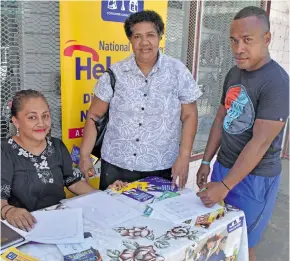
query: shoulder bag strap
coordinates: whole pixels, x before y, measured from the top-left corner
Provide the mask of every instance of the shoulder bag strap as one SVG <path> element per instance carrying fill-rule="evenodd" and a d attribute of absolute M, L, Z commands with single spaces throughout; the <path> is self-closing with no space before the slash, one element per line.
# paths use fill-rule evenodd
<path fill-rule="evenodd" d="M 115 90 L 116 79 L 113 71 L 109 68 L 104 72 L 107 72 L 108 73 L 110 77 L 110 81 L 113 92 L 113 95 Z"/>

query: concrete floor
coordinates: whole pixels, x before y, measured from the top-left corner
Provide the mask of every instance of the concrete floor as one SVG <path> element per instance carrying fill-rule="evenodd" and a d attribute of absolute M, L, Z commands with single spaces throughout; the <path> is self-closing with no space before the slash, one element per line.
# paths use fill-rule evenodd
<path fill-rule="evenodd" d="M 262 240 L 256 249 L 257 261 L 289 261 L 289 160 L 283 160 L 282 162 L 283 166 L 283 170 L 281 179 L 281 183 L 279 192 L 274 212 L 272 218 L 268 227 L 263 236 Z"/>

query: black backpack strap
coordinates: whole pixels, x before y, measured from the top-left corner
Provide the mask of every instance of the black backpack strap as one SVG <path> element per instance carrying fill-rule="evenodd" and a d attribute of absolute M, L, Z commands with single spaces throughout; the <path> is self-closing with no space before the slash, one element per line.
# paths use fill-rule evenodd
<path fill-rule="evenodd" d="M 113 94 L 115 90 L 116 79 L 113 71 L 109 68 L 104 72 L 107 72 L 108 73 L 110 77 L 110 81 L 112 89 L 113 89 Z"/>

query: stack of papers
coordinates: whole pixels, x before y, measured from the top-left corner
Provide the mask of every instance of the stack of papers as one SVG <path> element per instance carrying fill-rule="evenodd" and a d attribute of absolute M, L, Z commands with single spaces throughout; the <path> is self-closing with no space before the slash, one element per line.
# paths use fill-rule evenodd
<path fill-rule="evenodd" d="M 115 199 L 115 198 L 109 195 L 105 192 L 97 192 L 88 195 L 84 197 L 74 198 L 70 200 L 65 201 L 63 204 L 71 208 L 82 208 L 84 217 L 92 222 L 97 224 L 105 228 L 109 228 L 126 221 L 142 215 L 143 213 L 137 210 L 130 207 L 124 203 Z"/>
<path fill-rule="evenodd" d="M 25 236 L 27 240 L 36 242 L 40 243 L 51 244 L 65 244 L 80 243 L 84 242 L 83 221 L 82 215 L 82 211 L 79 207 L 78 209 L 67 209 L 47 211 L 38 211 L 32 213 L 37 221 L 34 228 Z"/>

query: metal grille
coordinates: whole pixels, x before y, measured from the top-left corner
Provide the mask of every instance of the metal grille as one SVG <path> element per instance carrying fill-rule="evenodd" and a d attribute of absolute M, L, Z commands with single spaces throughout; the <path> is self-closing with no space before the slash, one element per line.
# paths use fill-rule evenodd
<path fill-rule="evenodd" d="M 21 38 L 19 28 L 20 28 L 21 14 L 20 10 L 19 3 L 11 1 L 1 1 L 1 68 L 0 74 L 1 78 L 1 138 L 5 138 L 9 130 L 9 125 L 10 117 L 9 119 L 10 110 L 8 106 L 8 100 L 12 98 L 13 94 L 20 89 L 20 61 L 19 57 L 20 51 L 20 44 L 19 39 Z"/>
<path fill-rule="evenodd" d="M 235 14 L 244 7 L 251 5 L 257 6 L 261 6 L 261 1 L 202 1 L 201 20 L 201 24 L 199 38 L 199 44 L 196 63 L 197 63 L 197 83 L 203 92 L 203 96 L 198 101 L 199 123 L 198 130 L 193 149 L 192 154 L 198 154 L 204 151 L 208 138 L 211 126 L 220 103 L 220 98 L 222 94 L 223 83 L 226 75 L 229 70 L 234 64 L 231 52 L 229 37 L 229 31 L 231 22 Z"/>
<path fill-rule="evenodd" d="M 1 126 L 1 133 L 2 137 L 7 135 L 9 131 L 9 120 L 7 117 L 8 112 L 7 103 L 11 99 L 15 92 L 21 89 L 35 89 L 42 92 L 48 100 L 52 115 L 52 136 L 61 138 L 61 118 L 60 95 L 60 72 L 59 49 L 59 22 L 58 1 L 1 1 L 1 25 L 2 29 L 1 34 L 1 105 L 2 109 Z"/>
<path fill-rule="evenodd" d="M 271 1 L 270 17 L 271 29 L 272 37 L 270 47 L 269 46 L 271 57 L 275 60 L 285 69 L 288 74 L 290 73 L 289 60 L 290 55 L 289 46 L 289 23 L 290 1 Z M 289 118 L 288 122 L 285 128 L 283 146 L 282 157 L 289 159 Z"/>
<path fill-rule="evenodd" d="M 285 70 L 288 74 L 290 73 L 289 60 L 290 55 L 289 46 L 289 25 L 290 5 L 290 1 L 271 1 L 270 18 L 270 23 L 272 36 L 271 41 L 269 48 L 270 52 L 272 58 L 280 64 Z"/>
<path fill-rule="evenodd" d="M 51 108 L 52 122 L 52 131 L 51 135 L 57 137 L 61 137 L 61 127 L 60 86 L 60 60 L 59 56 L 60 52 L 59 47 L 59 5 L 58 1 L 22 1 L 21 4 L 23 13 L 22 18 L 22 30 L 23 66 L 23 87 L 27 89 L 35 89 L 42 92 L 46 97 Z"/>
<path fill-rule="evenodd" d="M 181 60 L 185 64 L 187 64 L 187 54 L 188 44 L 189 36 L 188 38 L 189 27 L 190 5 L 190 1 L 171 1 L 169 0 L 168 3 L 167 16 L 166 23 L 165 46 L 165 53 L 175 58 Z"/>

